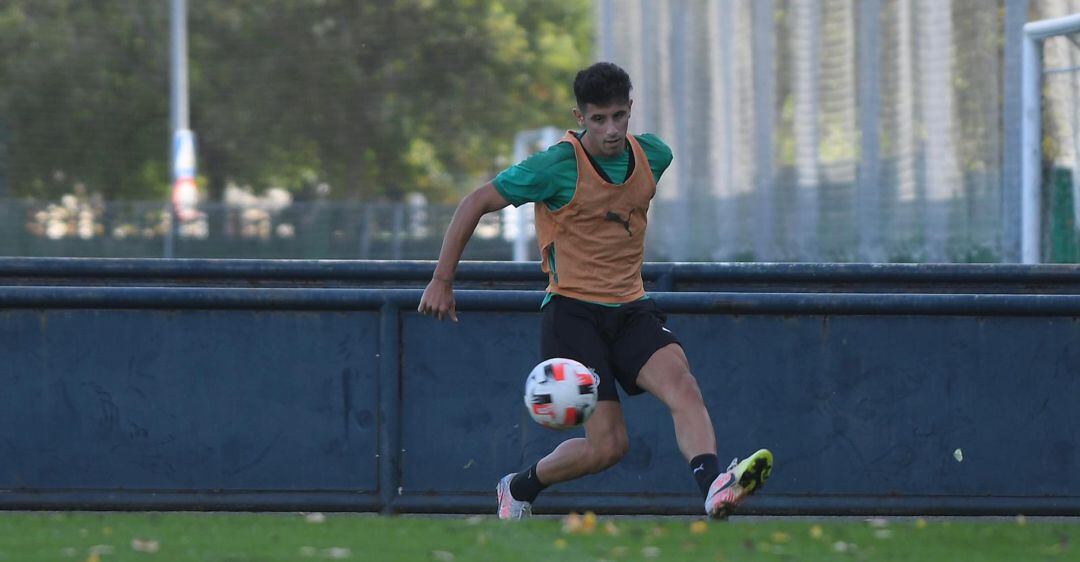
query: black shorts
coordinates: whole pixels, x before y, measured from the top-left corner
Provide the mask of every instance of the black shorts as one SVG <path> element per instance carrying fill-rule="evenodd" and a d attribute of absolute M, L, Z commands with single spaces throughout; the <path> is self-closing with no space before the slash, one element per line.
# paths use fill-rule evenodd
<path fill-rule="evenodd" d="M 619 401 L 615 380 L 628 395 L 636 395 L 645 391 L 635 384 L 640 370 L 657 350 L 671 343 L 679 343 L 676 337 L 664 327 L 666 316 L 651 299 L 644 299 L 613 307 L 585 302 L 553 294 L 550 301 L 544 306 L 541 331 L 541 353 L 544 360 L 559 357 L 577 360 L 593 370 L 600 376 L 598 399 Z"/>

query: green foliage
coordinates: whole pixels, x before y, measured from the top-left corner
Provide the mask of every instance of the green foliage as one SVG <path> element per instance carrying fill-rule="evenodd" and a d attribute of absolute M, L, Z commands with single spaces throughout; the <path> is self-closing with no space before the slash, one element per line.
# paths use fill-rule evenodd
<path fill-rule="evenodd" d="M 164 3 L 123 0 L 104 2 L 10 0 L 0 4 L 0 116 L 8 130 L 9 182 L 15 194 L 51 197 L 70 191 L 76 184 L 117 197 L 145 197 L 165 194 L 167 175 L 148 185 L 143 177 L 149 168 L 167 169 L 163 163 L 168 155 L 167 35 L 164 26 Z"/>
<path fill-rule="evenodd" d="M 330 185 L 332 197 L 398 199 L 404 192 L 423 191 L 435 200 L 449 200 L 491 177 L 496 156 L 508 153 L 516 131 L 552 124 L 568 126 L 573 73 L 588 62 L 592 29 L 590 3 L 535 0 L 473 0 L 448 3 L 429 0 L 208 0 L 188 3 L 191 124 L 197 136 L 199 170 L 217 196 L 229 181 L 258 188 L 280 186 L 305 194 L 320 184 Z M 138 0 L 10 0 L 0 5 L 0 116 L 10 130 L 10 185 L 15 194 L 54 197 L 79 182 L 107 197 L 146 198 L 165 196 L 169 179 L 169 3 Z"/>

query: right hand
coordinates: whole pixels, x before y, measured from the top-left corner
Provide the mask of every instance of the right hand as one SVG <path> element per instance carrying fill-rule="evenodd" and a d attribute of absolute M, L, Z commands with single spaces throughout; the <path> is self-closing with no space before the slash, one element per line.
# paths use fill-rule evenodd
<path fill-rule="evenodd" d="M 438 320 L 443 320 L 445 316 L 457 323 L 456 307 L 454 298 L 452 281 L 437 278 L 433 278 L 426 287 L 417 310 L 422 314 L 426 315 L 430 314 L 435 316 Z"/>

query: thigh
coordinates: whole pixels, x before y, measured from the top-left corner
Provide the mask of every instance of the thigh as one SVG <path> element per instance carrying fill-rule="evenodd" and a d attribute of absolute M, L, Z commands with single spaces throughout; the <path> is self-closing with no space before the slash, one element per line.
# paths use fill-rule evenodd
<path fill-rule="evenodd" d="M 682 354 L 681 345 L 673 332 L 666 327 L 666 316 L 650 298 L 630 304 L 623 312 L 622 326 L 612 346 L 613 366 L 620 385 L 632 396 L 646 391 L 638 382 L 638 377 L 649 360 L 660 350 L 669 346 L 675 347 Z"/>
<path fill-rule="evenodd" d="M 654 353 L 640 370 L 637 380 L 639 387 L 660 399 L 664 403 L 671 406 L 676 398 L 677 385 L 672 385 L 670 381 L 679 380 L 675 378 L 684 373 L 689 373 L 689 366 L 688 361 L 681 346 L 677 344 L 669 344 Z"/>
<path fill-rule="evenodd" d="M 599 378 L 598 397 L 600 401 L 618 401 L 619 399 L 607 344 L 602 337 L 595 315 L 584 303 L 556 296 L 544 307 L 541 330 L 541 353 L 543 360 L 558 357 L 576 360 L 593 370 Z"/>

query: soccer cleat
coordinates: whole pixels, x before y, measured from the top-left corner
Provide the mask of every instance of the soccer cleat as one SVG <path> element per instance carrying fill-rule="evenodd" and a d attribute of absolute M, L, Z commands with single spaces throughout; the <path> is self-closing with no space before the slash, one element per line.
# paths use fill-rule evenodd
<path fill-rule="evenodd" d="M 498 510 L 498 515 L 499 519 L 508 520 L 520 520 L 531 516 L 531 503 L 514 499 L 510 491 L 510 482 L 516 473 L 510 473 L 501 479 L 497 486 Z"/>
<path fill-rule="evenodd" d="M 737 458 L 732 461 L 726 472 L 720 474 L 713 482 L 710 487 L 704 504 L 706 513 L 713 519 L 726 519 L 735 509 L 739 504 L 763 485 L 771 475 L 773 460 L 772 452 L 762 448 L 740 463 Z"/>

